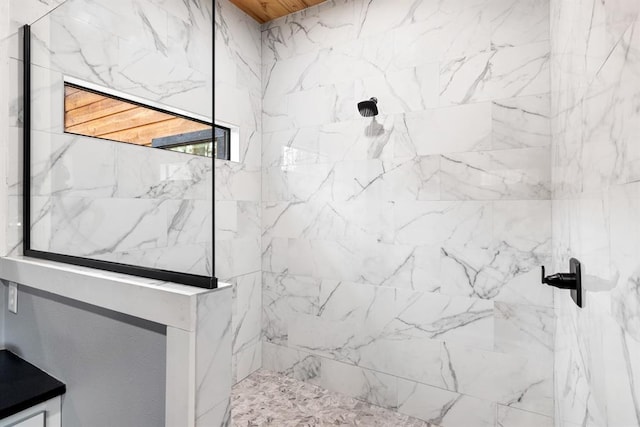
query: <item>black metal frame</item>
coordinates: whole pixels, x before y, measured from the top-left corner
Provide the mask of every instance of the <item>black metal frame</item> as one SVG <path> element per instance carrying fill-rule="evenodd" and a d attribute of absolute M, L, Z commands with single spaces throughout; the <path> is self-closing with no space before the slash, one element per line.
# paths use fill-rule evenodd
<path fill-rule="evenodd" d="M 214 127 L 214 132 L 213 139 L 215 143 L 215 129 L 221 129 L 225 131 L 224 147 L 223 153 L 224 151 L 224 157 L 217 156 L 216 158 L 222 160 L 231 160 L 230 155 L 230 151 L 231 145 L 230 141 L 231 137 L 231 129 L 227 127 L 215 124 Z"/>
<path fill-rule="evenodd" d="M 151 148 L 165 149 L 196 144 L 212 141 L 213 137 L 213 129 L 202 130 L 168 136 L 160 137 L 152 139 Z"/>
<path fill-rule="evenodd" d="M 142 277 L 194 286 L 207 289 L 217 289 L 217 280 L 215 274 L 211 277 L 118 263 L 49 252 L 31 249 L 31 139 L 31 33 L 29 25 L 23 25 L 23 109 L 24 113 L 23 126 L 23 147 L 24 151 L 23 164 L 23 252 L 25 256 L 103 270 Z M 215 230 L 215 215 L 212 215 L 212 219 Z M 211 243 L 215 242 L 215 231 Z M 214 260 L 215 258 L 215 244 L 214 249 Z"/>

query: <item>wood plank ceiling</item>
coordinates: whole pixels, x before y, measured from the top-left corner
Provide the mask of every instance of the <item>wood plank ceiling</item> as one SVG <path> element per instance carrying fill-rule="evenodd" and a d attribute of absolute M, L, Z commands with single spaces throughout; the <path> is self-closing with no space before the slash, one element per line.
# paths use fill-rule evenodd
<path fill-rule="evenodd" d="M 234 4 L 261 24 L 277 18 L 293 13 L 323 2 L 326 0 L 229 0 Z"/>
<path fill-rule="evenodd" d="M 142 145 L 151 146 L 152 139 L 209 129 L 211 126 L 144 107 L 115 98 L 65 85 L 65 132 Z"/>

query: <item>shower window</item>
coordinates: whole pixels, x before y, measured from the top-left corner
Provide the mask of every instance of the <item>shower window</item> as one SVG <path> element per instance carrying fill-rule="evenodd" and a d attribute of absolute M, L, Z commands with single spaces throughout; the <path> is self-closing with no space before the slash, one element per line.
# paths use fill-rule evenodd
<path fill-rule="evenodd" d="M 218 151 L 224 155 L 225 151 L 213 147 L 212 126 L 208 123 L 128 99 L 76 84 L 64 82 L 64 132 L 73 134 L 174 151 L 208 157 L 213 157 Z"/>

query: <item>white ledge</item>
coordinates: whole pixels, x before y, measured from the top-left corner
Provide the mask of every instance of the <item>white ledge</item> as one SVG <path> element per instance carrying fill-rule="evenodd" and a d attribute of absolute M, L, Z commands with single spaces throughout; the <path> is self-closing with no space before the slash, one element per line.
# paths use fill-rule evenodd
<path fill-rule="evenodd" d="M 147 320 L 188 331 L 196 331 L 196 299 L 198 295 L 217 291 L 172 283 L 50 261 L 26 257 L 0 257 L 0 278 L 15 283 L 93 305 Z M 219 283 L 219 290 L 229 284 Z"/>

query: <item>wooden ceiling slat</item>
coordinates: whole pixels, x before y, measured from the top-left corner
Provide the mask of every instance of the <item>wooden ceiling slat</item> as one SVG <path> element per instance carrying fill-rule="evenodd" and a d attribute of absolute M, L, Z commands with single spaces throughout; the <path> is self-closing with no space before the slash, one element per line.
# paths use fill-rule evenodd
<path fill-rule="evenodd" d="M 120 130 L 133 128 L 147 124 L 159 122 L 173 118 L 174 116 L 157 111 L 141 107 L 135 107 L 135 108 L 117 113 L 99 119 L 66 128 L 68 132 L 79 133 L 94 136 L 100 136 Z"/>
<path fill-rule="evenodd" d="M 235 5 L 260 23 L 264 23 L 269 21 L 298 11 L 318 4 L 326 0 L 229 0 Z"/>
<path fill-rule="evenodd" d="M 174 118 L 160 122 L 119 131 L 108 134 L 104 134 L 99 137 L 103 138 L 134 143 L 141 145 L 151 145 L 151 140 L 156 138 L 208 129 L 212 126 L 181 118 L 175 117 Z"/>
<path fill-rule="evenodd" d="M 85 123 L 118 113 L 130 110 L 136 108 L 136 105 L 124 102 L 116 99 L 103 97 L 101 100 L 70 111 L 65 111 L 65 126 L 70 127 Z"/>
<path fill-rule="evenodd" d="M 71 93 L 67 92 L 67 89 L 76 89 L 66 86 L 65 89 L 65 110 L 68 111 L 85 106 L 104 99 L 104 96 L 92 92 L 77 90 Z"/>

